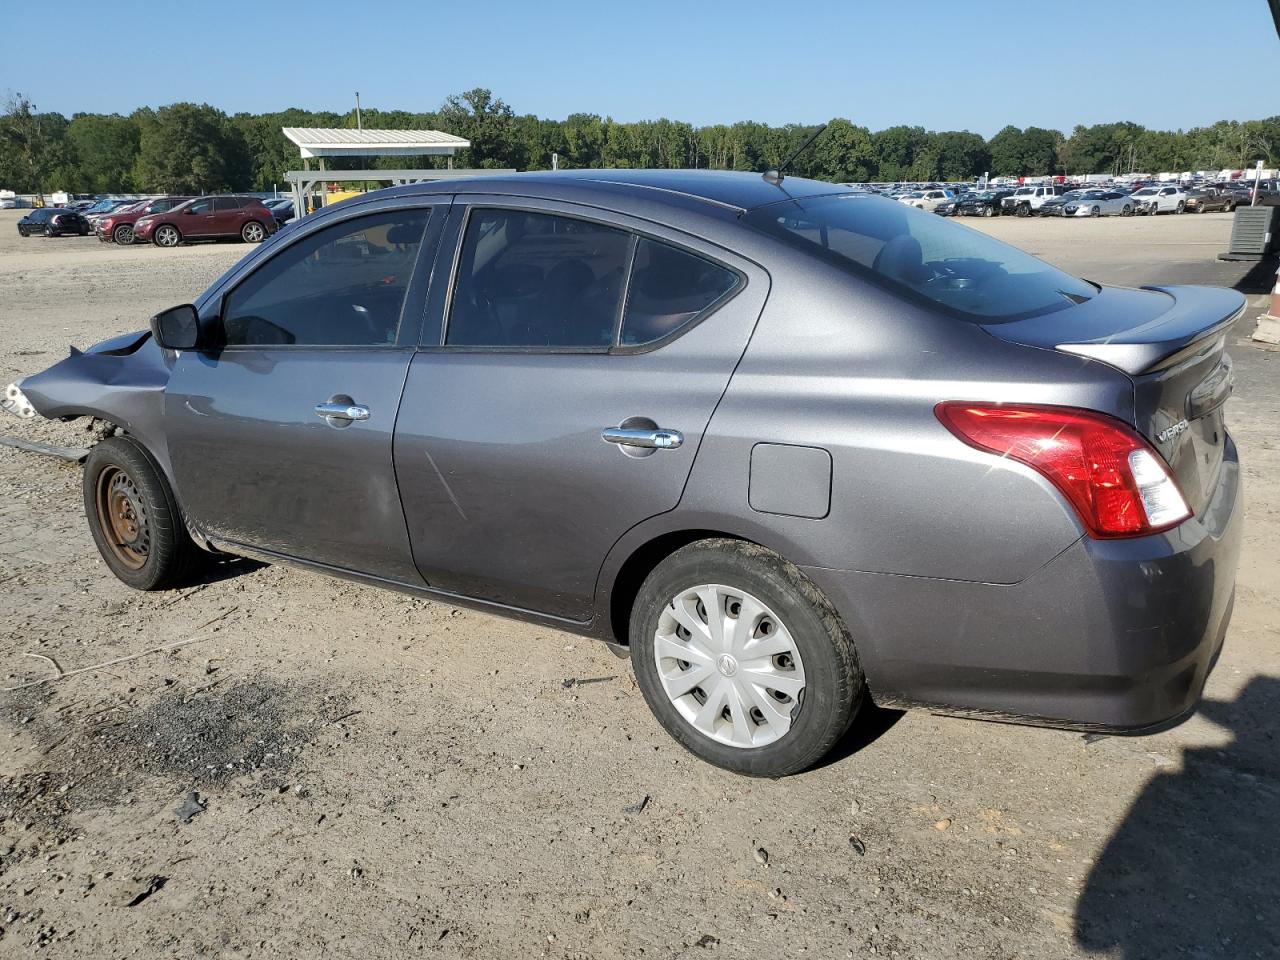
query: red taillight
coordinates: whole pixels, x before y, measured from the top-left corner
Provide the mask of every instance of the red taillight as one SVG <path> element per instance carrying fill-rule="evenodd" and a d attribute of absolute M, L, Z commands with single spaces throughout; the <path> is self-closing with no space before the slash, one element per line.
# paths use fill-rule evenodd
<path fill-rule="evenodd" d="M 1140 435 L 1122 422 L 1096 412 L 1053 406 L 1013 406 L 985 403 L 943 402 L 934 409 L 940 421 L 959 438 L 973 447 L 1027 464 L 1048 478 L 1071 503 L 1091 535 L 1097 539 L 1146 535 L 1175 526 L 1192 515 L 1163 460 Z"/>

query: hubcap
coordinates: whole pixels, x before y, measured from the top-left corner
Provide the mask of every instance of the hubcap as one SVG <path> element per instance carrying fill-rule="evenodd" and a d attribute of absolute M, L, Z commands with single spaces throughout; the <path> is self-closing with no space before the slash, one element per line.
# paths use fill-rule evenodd
<path fill-rule="evenodd" d="M 99 526 L 113 555 L 125 566 L 135 570 L 143 567 L 149 555 L 150 537 L 149 520 L 141 494 L 131 477 L 118 468 L 109 467 L 100 474 L 97 481 L 96 500 Z"/>
<path fill-rule="evenodd" d="M 176 244 L 177 240 L 177 233 L 172 227 L 161 227 L 158 233 L 157 238 L 160 244 L 164 246 L 172 246 Z"/>
<path fill-rule="evenodd" d="M 257 242 L 261 240 L 263 236 L 263 228 L 257 224 L 251 224 L 245 227 L 246 239 L 252 242 Z"/>
<path fill-rule="evenodd" d="M 654 637 L 654 657 L 664 691 L 683 719 L 704 735 L 724 744 L 741 748 L 763 747 L 785 736 L 802 706 L 805 677 L 798 647 L 782 621 L 762 601 L 740 589 L 722 585 L 706 584 L 685 589 L 662 612 Z"/>

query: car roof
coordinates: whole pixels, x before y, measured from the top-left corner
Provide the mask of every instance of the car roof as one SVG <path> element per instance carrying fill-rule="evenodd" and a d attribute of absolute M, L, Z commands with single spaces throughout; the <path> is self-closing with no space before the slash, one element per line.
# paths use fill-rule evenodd
<path fill-rule="evenodd" d="M 466 193 L 495 193 L 558 198 L 566 187 L 576 187 L 575 193 L 594 188 L 615 197 L 621 192 L 633 193 L 637 198 L 660 201 L 662 195 L 679 196 L 744 211 L 775 202 L 825 195 L 857 192 L 844 185 L 787 176 L 777 183 L 765 179 L 760 173 L 700 170 L 594 170 L 549 171 L 437 181 L 394 188 L 390 192 L 410 193 L 433 192 Z"/>

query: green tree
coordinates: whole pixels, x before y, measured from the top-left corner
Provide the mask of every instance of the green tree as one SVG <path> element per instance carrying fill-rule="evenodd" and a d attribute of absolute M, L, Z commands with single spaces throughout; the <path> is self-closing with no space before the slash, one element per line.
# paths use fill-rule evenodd
<path fill-rule="evenodd" d="M 248 162 L 248 149 L 242 133 L 223 112 L 206 104 L 176 103 L 159 109 L 140 126 L 140 149 L 134 176 L 135 181 L 142 189 L 175 193 L 219 191 L 247 186 L 251 173 Z"/>
<path fill-rule="evenodd" d="M 55 185 L 50 181 L 54 172 L 65 165 L 66 157 L 63 138 L 67 124 L 66 119 L 59 114 L 39 114 L 34 103 L 21 93 L 15 93 L 7 103 L 0 125 L 0 176 L 16 190 L 41 194 Z"/>
<path fill-rule="evenodd" d="M 463 166 L 486 168 L 513 167 L 520 170 L 525 164 L 514 134 L 514 113 L 504 101 L 493 96 L 489 89 L 476 88 L 461 94 L 450 96 L 441 107 L 439 114 L 442 130 L 468 139 L 472 146 L 459 154 Z"/>
<path fill-rule="evenodd" d="M 992 137 L 988 144 L 990 155 L 990 173 L 1000 176 L 1038 176 L 1059 172 L 1058 143 L 1062 136 L 1056 131 L 1031 126 L 1022 131 L 1014 126 L 1007 126 Z"/>
<path fill-rule="evenodd" d="M 866 127 L 856 126 L 847 119 L 836 118 L 829 123 L 826 129 L 812 146 L 812 162 L 809 169 L 813 176 L 834 182 L 865 182 L 873 178 L 876 168 L 876 159 L 870 131 Z"/>
<path fill-rule="evenodd" d="M 133 189 L 132 174 L 139 153 L 141 132 L 138 123 L 131 119 L 117 115 L 77 114 L 71 121 L 67 129 L 66 137 L 78 167 L 78 182 L 74 189 L 97 193 L 126 192 Z"/>

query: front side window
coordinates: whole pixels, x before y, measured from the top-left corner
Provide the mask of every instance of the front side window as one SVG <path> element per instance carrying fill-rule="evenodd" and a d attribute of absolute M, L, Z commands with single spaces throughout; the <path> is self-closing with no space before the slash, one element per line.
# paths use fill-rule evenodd
<path fill-rule="evenodd" d="M 962 318 L 982 323 L 1018 319 L 1052 312 L 1092 298 L 1098 291 L 1091 285 L 984 234 L 902 205 L 852 194 L 845 194 L 773 203 L 748 213 L 746 222 L 789 243 L 880 284 L 928 301 Z"/>
<path fill-rule="evenodd" d="M 224 299 L 222 318 L 227 346 L 311 345 L 316 346 L 367 346 L 395 344 L 402 308 L 431 212 L 423 208 L 371 214 L 347 220 L 304 237 L 264 263 Z"/>
<path fill-rule="evenodd" d="M 607 348 L 613 344 L 625 274 L 630 258 L 632 239 L 628 231 L 583 220 L 535 212 L 477 208 L 468 219 L 446 336 L 446 345 L 469 346 Z"/>
<path fill-rule="evenodd" d="M 213 208 L 213 198 L 206 198 L 204 199 L 195 201 L 186 209 L 194 214 L 206 214 L 212 212 Z"/>

